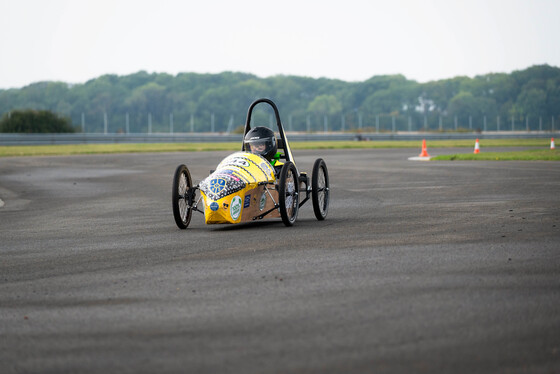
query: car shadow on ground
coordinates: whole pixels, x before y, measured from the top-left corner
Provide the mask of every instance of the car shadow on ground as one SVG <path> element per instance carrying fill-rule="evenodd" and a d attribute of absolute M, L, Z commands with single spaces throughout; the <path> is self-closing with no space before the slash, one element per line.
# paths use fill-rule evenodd
<path fill-rule="evenodd" d="M 282 220 L 278 218 L 278 219 L 261 220 L 234 224 L 217 225 L 213 227 L 215 225 L 209 225 L 212 231 L 233 231 L 244 230 L 273 227 L 291 229 L 297 229 L 304 226 L 306 229 L 321 228 L 335 224 L 341 220 L 334 218 L 321 221 L 314 218 L 305 218 L 297 219 L 293 226 L 288 227 L 283 224 Z"/>

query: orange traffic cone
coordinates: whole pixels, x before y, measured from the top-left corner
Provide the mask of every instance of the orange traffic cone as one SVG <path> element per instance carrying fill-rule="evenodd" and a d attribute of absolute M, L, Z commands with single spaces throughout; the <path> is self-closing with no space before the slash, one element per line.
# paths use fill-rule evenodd
<path fill-rule="evenodd" d="M 477 138 L 475 143 L 474 154 L 476 154 L 480 153 L 479 139 Z"/>
<path fill-rule="evenodd" d="M 422 146 L 422 150 L 419 156 L 420 157 L 430 157 L 430 156 L 427 151 L 426 141 L 427 140 L 423 139 Z"/>
<path fill-rule="evenodd" d="M 550 149 L 555 149 L 555 145 L 554 138 L 551 138 Z"/>

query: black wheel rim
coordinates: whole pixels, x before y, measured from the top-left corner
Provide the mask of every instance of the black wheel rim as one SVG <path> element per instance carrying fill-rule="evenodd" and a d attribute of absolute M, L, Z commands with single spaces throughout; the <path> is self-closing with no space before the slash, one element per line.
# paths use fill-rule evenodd
<path fill-rule="evenodd" d="M 280 174 L 279 195 L 279 208 L 282 220 L 286 226 L 292 226 L 297 218 L 299 206 L 298 175 L 295 167 L 290 161 L 283 166 Z"/>
<path fill-rule="evenodd" d="M 327 182 L 325 175 L 325 169 L 321 166 L 317 182 L 317 193 L 318 205 L 323 216 L 325 215 L 328 205 L 328 193 L 329 193 L 328 189 Z"/>
<path fill-rule="evenodd" d="M 172 198 L 173 215 L 177 226 L 181 229 L 186 229 L 189 225 L 192 213 L 192 206 L 194 198 L 194 191 L 193 189 L 189 171 L 185 165 L 179 165 L 176 170 L 173 181 Z"/>
<path fill-rule="evenodd" d="M 329 204 L 329 197 L 330 193 L 329 186 L 329 178 L 327 168 L 323 159 L 317 159 L 313 167 L 312 182 L 312 197 L 314 214 L 318 220 L 324 220 L 327 215 Z"/>
<path fill-rule="evenodd" d="M 292 167 L 288 171 L 285 184 L 285 192 L 286 190 L 285 197 L 286 195 L 285 202 L 285 206 L 288 218 L 291 222 L 295 221 L 298 206 L 299 202 L 298 195 L 296 188 L 296 180 Z"/>
<path fill-rule="evenodd" d="M 186 174 L 183 170 L 180 175 L 179 182 L 177 187 L 178 189 L 178 199 L 177 204 L 178 204 L 181 221 L 185 224 L 187 223 L 187 219 L 190 212 L 190 205 L 188 201 L 188 197 L 187 193 L 190 187 L 187 182 Z"/>

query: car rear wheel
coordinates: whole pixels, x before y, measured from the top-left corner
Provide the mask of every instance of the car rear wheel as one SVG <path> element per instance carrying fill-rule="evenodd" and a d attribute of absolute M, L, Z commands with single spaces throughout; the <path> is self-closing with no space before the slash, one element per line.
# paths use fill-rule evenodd
<path fill-rule="evenodd" d="M 192 205 L 194 198 L 192 187 L 192 180 L 188 168 L 183 164 L 177 167 L 173 178 L 172 197 L 172 205 L 174 218 L 177 225 L 181 229 L 186 229 L 190 222 L 192 214 Z"/>
<path fill-rule="evenodd" d="M 278 190 L 279 194 L 279 207 L 282 220 L 286 226 L 292 226 L 297 218 L 299 207 L 299 191 L 297 171 L 295 165 L 291 162 L 286 162 L 283 166 L 281 170 Z"/>
<path fill-rule="evenodd" d="M 314 164 L 312 174 L 312 198 L 314 214 L 318 220 L 324 220 L 326 217 L 328 212 L 330 192 L 329 189 L 329 179 L 327 167 L 325 161 L 322 159 L 317 159 Z"/>

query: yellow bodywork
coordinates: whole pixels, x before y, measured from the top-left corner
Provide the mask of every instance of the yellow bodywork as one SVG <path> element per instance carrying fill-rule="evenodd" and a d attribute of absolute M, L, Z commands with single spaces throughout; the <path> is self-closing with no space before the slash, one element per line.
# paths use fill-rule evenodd
<path fill-rule="evenodd" d="M 275 178 L 273 166 L 264 158 L 255 154 L 244 152 L 237 152 L 225 158 L 219 165 L 214 172 L 199 184 L 204 203 L 205 224 L 237 223 L 249 221 L 273 208 L 278 200 L 278 194 L 274 187 Z M 279 213 L 276 208 L 265 217 L 279 217 Z"/>

